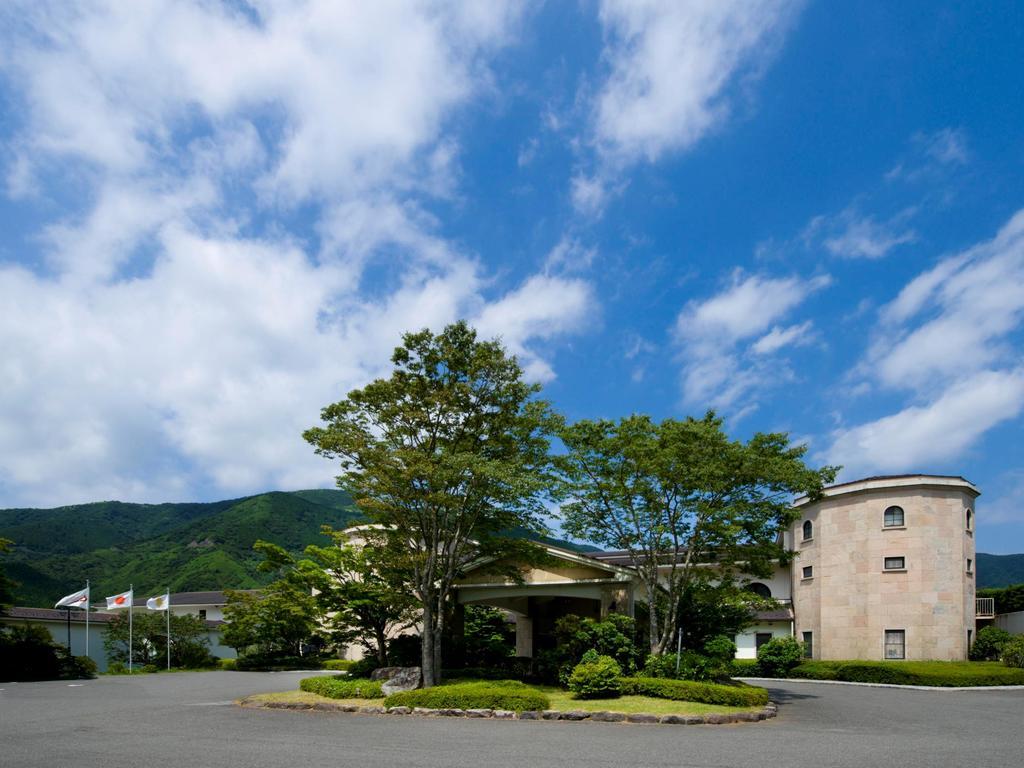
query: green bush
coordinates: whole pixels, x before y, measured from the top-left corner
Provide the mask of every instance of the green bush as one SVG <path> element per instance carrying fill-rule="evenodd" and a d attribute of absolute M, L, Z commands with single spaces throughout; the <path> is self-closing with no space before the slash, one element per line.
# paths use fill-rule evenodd
<path fill-rule="evenodd" d="M 156 673 L 160 672 L 160 668 L 153 664 L 145 664 L 142 668 L 142 672 L 147 674 Z"/>
<path fill-rule="evenodd" d="M 1003 663 L 1008 667 L 1019 669 L 1024 669 L 1024 636 L 1017 636 L 1003 644 L 1001 656 Z"/>
<path fill-rule="evenodd" d="M 915 685 L 941 687 L 1012 685 L 1024 684 L 1024 672 L 996 662 L 889 661 L 807 661 L 792 669 L 791 676 L 796 678 L 833 680 L 902 685 Z"/>
<path fill-rule="evenodd" d="M 765 705 L 769 699 L 767 689 L 740 684 L 728 685 L 714 683 L 639 677 L 625 677 L 620 679 L 622 695 L 638 695 L 675 700 L 738 707 L 752 707 Z"/>
<path fill-rule="evenodd" d="M 976 638 L 970 649 L 970 659 L 974 661 L 999 660 L 1004 645 L 1014 637 L 1005 630 L 995 626 L 987 626 L 978 631 Z"/>
<path fill-rule="evenodd" d="M 320 669 L 322 665 L 321 659 L 314 656 L 290 656 L 251 654 L 239 657 L 236 661 L 236 669 L 243 671 L 283 671 L 299 669 L 312 670 Z"/>
<path fill-rule="evenodd" d="M 28 624 L 6 628 L 0 625 L 0 681 L 22 681 L 64 679 L 78 679 L 95 677 L 96 665 L 85 657 L 71 656 L 65 646 L 55 643 L 48 630 L 38 625 Z"/>
<path fill-rule="evenodd" d="M 364 698 L 378 698 L 383 696 L 382 686 L 384 681 L 373 681 L 366 679 L 352 678 L 348 676 L 321 676 L 302 679 L 300 683 L 300 689 L 304 691 L 335 699 Z"/>
<path fill-rule="evenodd" d="M 582 661 L 573 669 L 568 681 L 568 688 L 580 699 L 592 699 L 615 698 L 620 695 L 621 687 L 619 679 L 622 674 L 622 670 L 619 664 L 610 656 L 600 655 L 595 651 L 590 651 L 584 654 Z"/>
<path fill-rule="evenodd" d="M 367 656 L 359 660 L 355 660 L 347 670 L 350 676 L 354 678 L 369 678 L 372 672 L 377 669 L 380 665 L 375 657 Z"/>
<path fill-rule="evenodd" d="M 542 710 L 550 708 L 550 700 L 547 695 L 518 681 L 479 681 L 442 685 L 429 688 L 396 693 L 386 698 L 384 703 L 386 707 L 402 706 L 441 709 L 497 709 L 517 711 Z"/>
<path fill-rule="evenodd" d="M 731 676 L 740 677 L 755 677 L 761 674 L 757 659 L 733 659 L 730 663 L 730 669 Z"/>
<path fill-rule="evenodd" d="M 72 656 L 68 655 L 61 658 L 61 679 L 91 679 L 97 677 L 98 668 L 96 663 L 92 658 L 85 656 Z"/>
<path fill-rule="evenodd" d="M 106 674 L 113 675 L 121 675 L 128 674 L 128 669 L 125 663 L 119 661 L 115 661 L 108 664 L 108 666 Z"/>
<path fill-rule="evenodd" d="M 769 677 L 786 677 L 792 668 L 799 664 L 805 653 L 803 644 L 791 637 L 776 637 L 761 646 L 757 653 L 758 666 L 762 675 Z"/>
<path fill-rule="evenodd" d="M 237 659 L 231 658 L 222 658 L 218 660 L 218 665 L 221 670 L 228 671 L 237 671 Z"/>
<path fill-rule="evenodd" d="M 660 678 L 705 681 L 714 681 L 728 678 L 732 672 L 732 664 L 736 651 L 736 646 L 732 639 L 724 636 L 717 636 L 704 643 L 702 654 L 688 649 L 679 654 L 648 655 L 643 666 L 643 676 Z"/>
<path fill-rule="evenodd" d="M 349 672 L 352 666 L 357 663 L 353 660 L 345 659 L 328 659 L 322 663 L 322 668 L 326 670 Z"/>

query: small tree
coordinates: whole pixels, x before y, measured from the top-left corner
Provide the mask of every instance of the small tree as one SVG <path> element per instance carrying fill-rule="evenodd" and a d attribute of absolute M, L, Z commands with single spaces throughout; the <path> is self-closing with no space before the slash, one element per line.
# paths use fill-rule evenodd
<path fill-rule="evenodd" d="M 789 555 L 781 543 L 781 534 L 796 517 L 790 502 L 795 495 L 807 494 L 814 498 L 835 475 L 835 468 L 810 469 L 802 462 L 806 447 L 790 445 L 787 434 L 757 434 L 746 443 L 730 440 L 722 429 L 722 420 L 709 411 L 703 419 L 652 421 L 648 416 L 634 415 L 618 421 L 582 421 L 563 429 L 559 435 L 569 451 L 559 462 L 568 502 L 562 506 L 567 534 L 625 551 L 642 584 L 649 609 L 649 632 L 651 653 L 662 654 L 672 646 L 682 596 L 694 589 L 741 590 L 733 581 L 741 573 L 765 577 Z"/>
<path fill-rule="evenodd" d="M 974 661 L 999 660 L 1003 647 L 1014 637 L 1011 633 L 997 626 L 987 626 L 979 630 L 969 652 L 969 658 Z"/>
<path fill-rule="evenodd" d="M 0 559 L 0 615 L 3 615 L 12 605 L 14 601 L 14 590 L 17 584 L 7 577 L 5 569 Z M 8 554 L 14 543 L 8 539 L 0 538 L 0 556 Z"/>
<path fill-rule="evenodd" d="M 297 559 L 280 546 L 259 540 L 254 547 L 266 557 L 259 569 L 277 571 L 280 579 L 292 589 L 311 593 L 316 610 L 316 619 L 328 635 L 328 640 L 338 644 L 357 639 L 375 656 L 380 666 L 387 665 L 388 639 L 398 630 L 410 627 L 417 617 L 409 585 L 409 574 L 397 567 L 401 559 L 378 547 L 356 547 L 350 544 L 347 533 L 324 526 L 322 532 L 333 540 L 331 546 L 309 545 L 305 551 L 306 558 Z"/>
<path fill-rule="evenodd" d="M 407 334 L 391 358 L 395 369 L 389 378 L 378 379 L 321 411 L 325 425 L 303 433 L 319 454 L 341 462 L 338 484 L 351 492 L 361 510 L 377 527 L 366 531 L 367 546 L 385 548 L 411 576 L 410 585 L 421 613 L 423 683 L 429 687 L 440 680 L 442 639 L 455 581 L 469 562 L 483 558 L 495 562 L 530 549 L 528 543 L 506 535 L 517 528 L 540 533 L 544 498 L 550 487 L 548 438 L 554 422 L 547 404 L 535 398 L 540 387 L 525 382 L 518 362 L 496 341 L 481 341 L 465 322 L 457 322 L 436 335 L 428 330 Z"/>
<path fill-rule="evenodd" d="M 209 640 L 206 623 L 197 616 L 172 614 L 170 618 L 171 640 L 171 661 L 174 666 L 189 668 L 205 666 L 213 661 L 209 648 Z M 167 618 L 163 612 L 135 612 L 132 618 L 132 640 L 131 647 L 132 663 L 139 665 L 152 664 L 162 669 L 167 664 Z M 119 612 L 104 629 L 104 646 L 111 662 L 127 663 L 129 652 L 129 618 L 127 612 Z"/>
<path fill-rule="evenodd" d="M 224 610 L 226 623 L 222 631 L 224 644 L 236 649 L 240 655 L 252 655 L 269 658 L 300 655 L 303 643 L 308 642 L 318 632 L 317 607 L 311 594 L 279 580 L 258 594 L 236 591 L 226 591 L 228 602 Z"/>

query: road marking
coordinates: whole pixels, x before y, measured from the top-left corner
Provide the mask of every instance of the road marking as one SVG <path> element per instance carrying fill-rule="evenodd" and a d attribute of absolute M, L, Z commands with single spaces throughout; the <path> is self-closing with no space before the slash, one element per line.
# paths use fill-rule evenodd
<path fill-rule="evenodd" d="M 68 684 L 68 687 L 81 687 L 84 685 L 82 684 Z"/>

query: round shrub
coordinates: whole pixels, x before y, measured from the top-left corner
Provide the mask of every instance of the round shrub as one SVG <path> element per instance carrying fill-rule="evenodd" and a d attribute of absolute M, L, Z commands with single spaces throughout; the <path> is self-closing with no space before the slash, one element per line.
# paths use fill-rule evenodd
<path fill-rule="evenodd" d="M 429 688 L 395 693 L 385 699 L 384 707 L 402 706 L 438 709 L 498 709 L 516 711 L 538 711 L 550 708 L 550 700 L 547 695 L 518 681 L 479 681 L 440 685 Z"/>
<path fill-rule="evenodd" d="M 300 689 L 304 691 L 335 699 L 362 698 L 378 698 L 383 696 L 382 686 L 384 681 L 373 681 L 366 679 L 354 679 L 348 676 L 339 675 L 335 676 L 321 676 L 302 679 L 300 683 Z"/>
<path fill-rule="evenodd" d="M 1019 668 L 1024 668 L 1024 636 L 1017 636 L 1003 644 L 1001 657 L 1004 664 L 1010 667 Z"/>
<path fill-rule="evenodd" d="M 158 673 L 160 670 L 160 668 L 153 664 L 147 664 L 142 667 L 142 672 L 151 674 L 152 673 Z"/>
<path fill-rule="evenodd" d="M 761 646 L 757 653 L 758 666 L 762 675 L 769 677 L 786 677 L 792 668 L 796 666 L 804 657 L 804 648 L 802 643 L 791 637 L 776 637 Z"/>
<path fill-rule="evenodd" d="M 621 694 L 621 686 L 619 679 L 622 674 L 622 670 L 620 666 L 612 657 L 598 654 L 594 651 L 588 651 L 583 657 L 582 661 L 574 668 L 569 678 L 568 687 L 578 698 L 587 699 L 616 698 Z"/>
<path fill-rule="evenodd" d="M 1003 647 L 1006 643 L 1013 639 L 1013 635 L 1005 630 L 995 626 L 986 626 L 978 631 L 976 638 L 970 649 L 969 658 L 973 661 L 999 660 Z"/>
<path fill-rule="evenodd" d="M 222 658 L 218 660 L 219 669 L 227 671 L 233 671 L 237 670 L 237 659 L 231 658 Z"/>

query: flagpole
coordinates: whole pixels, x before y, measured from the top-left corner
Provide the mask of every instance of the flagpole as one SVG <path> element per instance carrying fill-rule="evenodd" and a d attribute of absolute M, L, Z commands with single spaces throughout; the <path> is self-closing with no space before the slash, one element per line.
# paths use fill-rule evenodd
<path fill-rule="evenodd" d="M 128 664 L 129 674 L 132 674 L 132 641 L 133 619 L 133 607 L 134 599 L 133 584 L 130 584 L 129 597 L 129 647 Z"/>
<path fill-rule="evenodd" d="M 68 652 L 71 656 L 71 636 L 70 613 L 70 606 L 66 606 L 67 637 L 67 642 Z"/>
<path fill-rule="evenodd" d="M 169 672 L 171 668 L 171 640 L 170 617 L 170 591 L 168 586 L 167 591 L 167 596 L 168 596 L 166 608 L 167 636 L 167 668 Z"/>
<path fill-rule="evenodd" d="M 89 657 L 89 624 L 90 602 L 91 597 L 90 590 L 90 582 L 87 578 L 86 591 L 86 598 L 85 609 L 86 613 L 85 622 L 85 656 Z"/>

